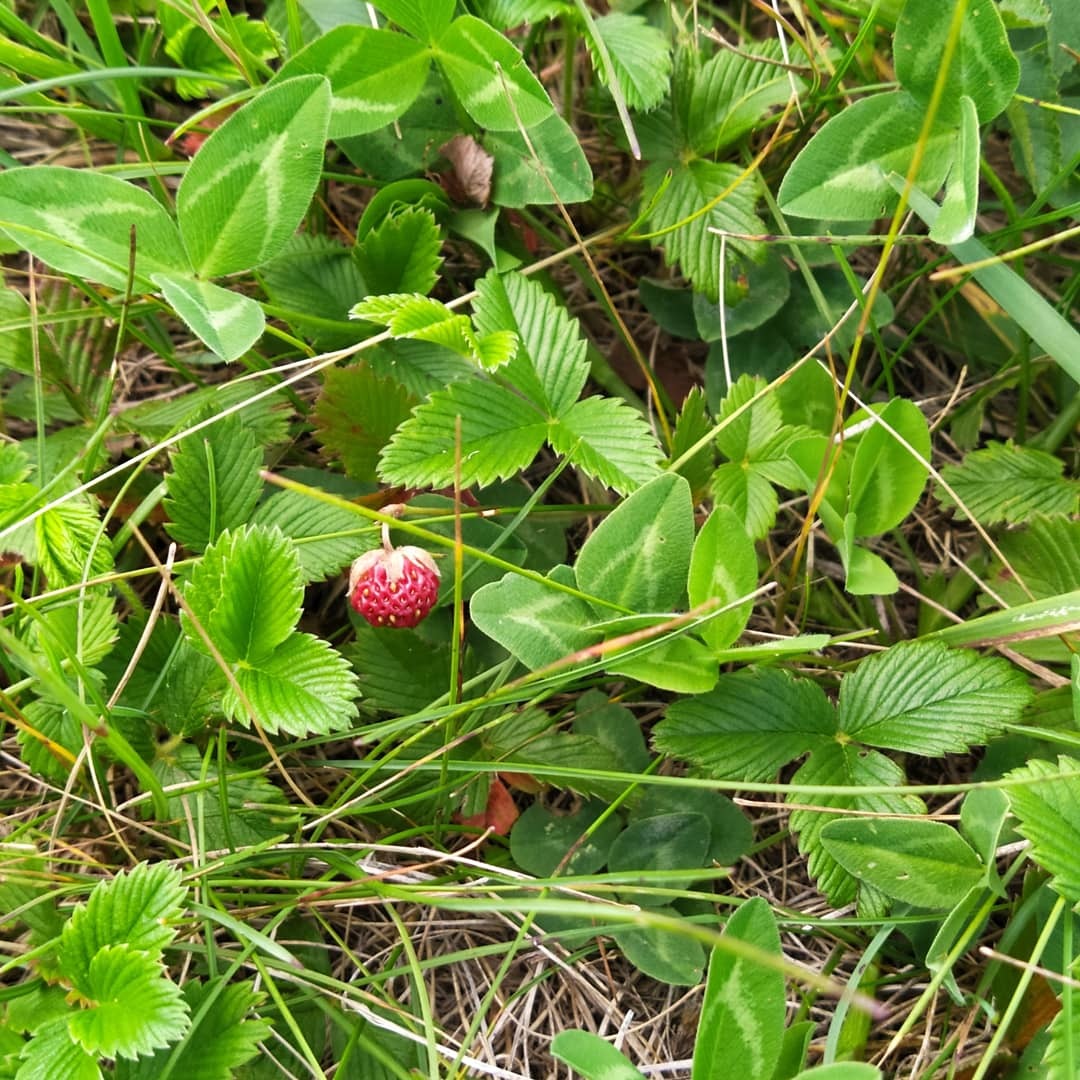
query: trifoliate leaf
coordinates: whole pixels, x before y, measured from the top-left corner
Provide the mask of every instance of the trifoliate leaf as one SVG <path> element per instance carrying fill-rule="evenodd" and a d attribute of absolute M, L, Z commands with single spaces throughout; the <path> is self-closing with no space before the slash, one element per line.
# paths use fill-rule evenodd
<path fill-rule="evenodd" d="M 902 795 L 851 795 L 805 794 L 797 790 L 798 785 L 866 787 L 897 786 L 904 782 L 904 774 L 898 765 L 875 751 L 869 751 L 854 744 L 827 742 L 817 747 L 791 780 L 794 789 L 788 801 L 845 811 L 854 810 L 885 814 L 923 814 L 926 809 L 917 797 Z M 841 815 L 798 809 L 792 811 L 790 825 L 798 837 L 799 850 L 808 857 L 808 868 L 817 885 L 833 907 L 842 907 L 858 897 L 860 913 L 866 908 L 883 913 L 884 904 L 880 894 L 851 875 L 826 851 L 821 841 L 821 833 L 826 824 Z"/>
<path fill-rule="evenodd" d="M 962 751 L 989 741 L 1011 723 L 1017 722 L 1033 695 L 1021 671 L 1000 658 L 982 656 L 972 651 L 950 649 L 939 642 L 904 642 L 862 661 L 856 671 L 843 680 L 839 694 L 838 729 L 866 744 L 929 756 Z"/>
<path fill-rule="evenodd" d="M 547 422 L 533 406 L 518 395 L 478 378 L 454 383 L 448 389 L 433 394 L 428 402 L 415 410 L 411 419 L 401 426 L 380 457 L 379 476 L 388 483 L 419 487 L 442 487 L 454 483 L 458 450 L 456 434 L 458 417 L 461 421 L 460 470 L 462 486 L 486 485 L 497 479 L 511 477 L 531 463 L 547 435 Z"/>
<path fill-rule="evenodd" d="M 295 547 L 275 528 L 249 526 L 233 532 L 226 532 L 210 547 L 193 570 L 184 594 L 193 614 L 224 658 L 231 663 L 242 661 L 254 664 L 261 662 L 289 635 L 299 618 L 303 595 L 302 573 Z M 205 649 L 205 644 L 186 614 L 184 623 L 187 635 L 196 647 Z"/>
<path fill-rule="evenodd" d="M 258 1045 L 271 1034 L 269 1021 L 249 1015 L 261 999 L 245 984 L 236 983 L 225 985 L 221 977 L 203 982 L 191 980 L 184 985 L 183 995 L 194 1022 L 181 1046 L 161 1051 L 132 1063 L 118 1062 L 117 1080 L 157 1080 L 167 1065 L 171 1065 L 174 1075 L 201 1080 L 231 1080 L 235 1069 L 255 1055 Z"/>
<path fill-rule="evenodd" d="M 86 977 L 77 988 L 85 1000 L 85 1007 L 72 1014 L 68 1021 L 69 1033 L 86 1052 L 103 1056 L 133 1058 L 166 1046 L 180 1038 L 189 1026 L 188 1008 L 180 989 L 166 977 L 164 966 L 149 954 L 125 944 L 104 946 L 91 960 Z"/>
<path fill-rule="evenodd" d="M 262 453 L 252 433 L 236 415 L 230 415 L 214 425 L 183 441 L 172 457 L 172 471 L 166 478 L 167 496 L 163 504 L 170 518 L 167 530 L 173 538 L 193 551 L 201 552 L 225 530 L 239 527 L 246 523 L 258 499 L 262 484 L 258 473 L 262 463 Z"/>
<path fill-rule="evenodd" d="M 433 213 L 423 208 L 409 206 L 387 216 L 358 242 L 352 254 L 371 294 L 404 293 L 427 294 L 435 284 L 442 260 L 439 253 L 442 242 L 442 233 Z"/>
<path fill-rule="evenodd" d="M 378 376 L 367 363 L 345 368 L 333 368 L 328 371 L 313 415 L 317 436 L 327 450 L 341 461 L 348 475 L 360 481 L 374 481 L 378 456 L 396 430 L 408 417 L 417 400 L 396 380 Z"/>
<path fill-rule="evenodd" d="M 270 733 L 282 732 L 293 735 L 313 733 L 325 734 L 348 727 L 356 717 L 357 680 L 346 659 L 326 642 L 310 634 L 293 633 L 268 656 L 253 664 L 239 668 L 236 673 L 238 684 L 262 727 Z M 231 721 L 247 724 L 250 720 L 246 707 L 231 686 L 224 697 L 224 710 Z"/>
<path fill-rule="evenodd" d="M 644 17 L 615 11 L 591 20 L 593 29 L 605 45 L 613 70 L 610 74 L 614 76 L 627 105 L 632 109 L 647 111 L 661 103 L 668 91 L 672 63 L 670 44 L 665 34 L 648 23 Z M 590 32 L 585 38 L 593 57 L 593 67 L 603 83 L 608 84 L 609 72 L 599 59 L 596 43 Z"/>
<path fill-rule="evenodd" d="M 587 344 L 581 335 L 579 325 L 538 282 L 515 273 L 500 276 L 492 271 L 478 282 L 473 318 L 478 332 L 513 331 L 519 339 L 519 350 L 503 373 L 516 389 L 551 417 L 562 416 L 577 400 L 588 376 Z"/>
<path fill-rule="evenodd" d="M 177 932 L 169 923 L 180 915 L 186 896 L 186 891 L 179 873 L 166 863 L 140 864 L 94 886 L 86 903 L 77 907 L 62 931 L 59 948 L 59 965 L 66 978 L 86 996 L 92 996 L 86 987 L 92 960 L 99 951 L 107 946 L 126 945 L 155 961 Z"/>
<path fill-rule="evenodd" d="M 720 406 L 716 442 L 723 455 L 735 463 L 743 463 L 753 459 L 781 429 L 783 421 L 780 403 L 775 394 L 765 394 L 747 408 L 747 404 L 766 387 L 765 379 L 744 375 L 731 387 Z"/>
<path fill-rule="evenodd" d="M 962 465 L 944 467 L 940 473 L 967 510 L 958 509 L 958 516 L 963 519 L 970 515 L 986 526 L 1000 522 L 1017 523 L 1027 521 L 1037 515 L 1075 515 L 1080 505 L 1080 481 L 1062 476 L 1065 462 L 1045 452 L 1011 444 L 992 443 L 985 448 L 967 454 Z M 939 486 L 938 497 L 945 506 L 958 505 L 951 495 Z"/>
<path fill-rule="evenodd" d="M 594 396 L 579 400 L 551 426 L 549 437 L 552 447 L 565 456 L 579 469 L 623 495 L 659 476 L 661 451 L 650 428 L 638 412 L 619 399 Z"/>
<path fill-rule="evenodd" d="M 1080 902 L 1080 848 L 1077 843 L 1080 827 L 1080 760 L 1061 755 L 1056 764 L 1034 758 L 1025 766 L 1007 774 L 1009 780 L 1025 782 L 1005 789 L 1017 821 L 1017 830 L 1032 842 L 1031 855 L 1035 862 L 1051 874 L 1053 888 L 1072 903 Z"/>
<path fill-rule="evenodd" d="M 667 168 L 662 164 L 654 164 L 646 171 L 642 206 L 653 206 L 647 220 L 649 232 L 662 234 L 652 238 L 663 250 L 668 264 L 677 264 L 696 289 L 715 303 L 718 299 L 720 279 L 720 237 L 708 230 L 714 229 L 741 234 L 760 234 L 766 229 L 754 211 L 757 195 L 755 183 L 739 166 L 697 159 L 674 167 L 667 183 Z M 732 239 L 728 243 L 729 252 L 753 257 L 755 245 Z"/>
<path fill-rule="evenodd" d="M 301 492 L 285 490 L 273 495 L 259 506 L 251 518 L 251 525 L 275 525 L 295 544 L 305 582 L 315 581 L 337 573 L 347 566 L 361 553 L 378 544 L 370 526 L 364 519 L 345 508 L 325 502 Z"/>
<path fill-rule="evenodd" d="M 836 721 L 833 709 L 818 684 L 797 678 L 777 668 L 748 669 L 721 676 L 714 690 L 697 697 L 678 700 L 669 707 L 665 718 L 654 727 L 653 738 L 655 749 L 692 763 L 716 778 L 752 781 L 771 781 L 780 768 L 813 749 L 825 746 L 836 736 Z"/>

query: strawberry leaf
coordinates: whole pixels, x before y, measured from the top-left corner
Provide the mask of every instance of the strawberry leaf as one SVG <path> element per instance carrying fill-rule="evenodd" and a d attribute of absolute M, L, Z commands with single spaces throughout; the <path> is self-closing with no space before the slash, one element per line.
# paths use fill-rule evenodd
<path fill-rule="evenodd" d="M 409 206 L 387 216 L 356 243 L 353 256 L 371 294 L 403 293 L 427 294 L 435 284 L 442 261 L 439 252 L 442 242 L 442 234 L 432 211 L 422 208 Z"/>

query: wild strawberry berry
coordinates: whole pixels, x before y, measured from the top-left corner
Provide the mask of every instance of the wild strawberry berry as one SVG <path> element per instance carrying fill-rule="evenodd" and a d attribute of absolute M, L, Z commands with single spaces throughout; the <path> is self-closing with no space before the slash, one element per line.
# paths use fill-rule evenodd
<path fill-rule="evenodd" d="M 367 622 L 376 627 L 412 628 L 419 624 L 434 606 L 439 592 L 440 572 L 432 556 L 424 550 L 414 546 L 392 548 L 384 536 L 384 548 L 365 552 L 352 564 L 348 588 L 350 604 Z"/>

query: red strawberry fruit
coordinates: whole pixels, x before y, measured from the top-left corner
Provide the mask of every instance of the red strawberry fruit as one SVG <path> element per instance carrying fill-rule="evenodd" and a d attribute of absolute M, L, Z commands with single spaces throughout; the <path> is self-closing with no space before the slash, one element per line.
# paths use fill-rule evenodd
<path fill-rule="evenodd" d="M 391 547 L 385 534 L 383 548 L 368 551 L 355 560 L 351 567 L 348 590 L 351 606 L 373 627 L 414 628 L 426 617 L 435 603 L 439 592 L 440 572 L 432 556 L 426 551 L 415 546 Z"/>

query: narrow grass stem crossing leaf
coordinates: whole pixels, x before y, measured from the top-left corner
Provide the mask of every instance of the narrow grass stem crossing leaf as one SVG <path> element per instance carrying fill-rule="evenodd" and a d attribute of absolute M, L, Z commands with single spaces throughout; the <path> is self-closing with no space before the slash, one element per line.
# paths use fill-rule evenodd
<path fill-rule="evenodd" d="M 739 518 L 732 510 L 722 506 L 716 508 L 699 531 L 693 547 L 688 588 L 690 608 L 695 608 L 709 600 L 715 600 L 722 606 L 751 594 L 757 586 L 757 559 L 754 547 Z M 720 650 L 732 644 L 743 631 L 753 608 L 753 600 L 747 600 L 738 606 L 711 619 L 699 631 L 711 649 Z"/>
<path fill-rule="evenodd" d="M 214 131 L 195 156 L 177 192 L 177 210 L 181 235 L 194 268 L 201 277 L 214 277 L 250 269 L 272 259 L 291 237 L 307 210 L 320 176 L 331 105 L 330 83 L 320 75 L 304 75 L 267 87 Z"/>

